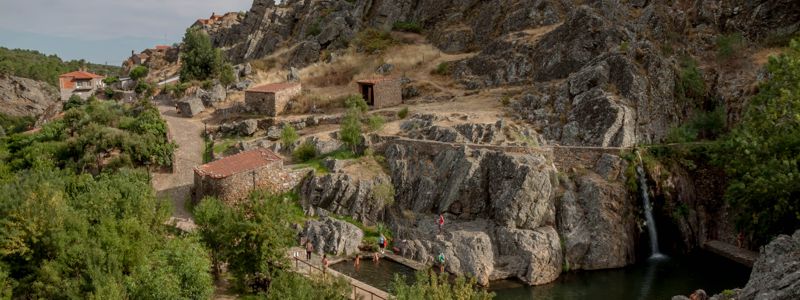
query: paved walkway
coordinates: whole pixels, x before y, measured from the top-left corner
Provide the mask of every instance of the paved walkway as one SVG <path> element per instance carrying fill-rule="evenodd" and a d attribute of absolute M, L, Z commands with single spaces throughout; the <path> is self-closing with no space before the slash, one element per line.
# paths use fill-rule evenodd
<path fill-rule="evenodd" d="M 201 135 L 205 127 L 200 120 L 185 118 L 178 116 L 175 107 L 165 103 L 158 103 L 157 107 L 166 121 L 173 140 L 179 147 L 175 150 L 174 173 L 152 173 L 152 183 L 159 196 L 167 197 L 173 200 L 174 208 L 173 215 L 169 222 L 175 223 L 178 228 L 187 231 L 193 230 L 196 226 L 191 214 L 187 209 L 186 202 L 190 199 L 193 180 L 193 170 L 195 166 L 202 164 L 202 154 L 204 143 Z"/>
<path fill-rule="evenodd" d="M 705 243 L 704 247 L 708 250 L 714 253 L 732 260 L 736 262 L 752 268 L 754 264 L 758 257 L 758 253 L 745 249 L 740 248 L 735 246 L 721 241 L 715 240 L 710 240 Z"/>

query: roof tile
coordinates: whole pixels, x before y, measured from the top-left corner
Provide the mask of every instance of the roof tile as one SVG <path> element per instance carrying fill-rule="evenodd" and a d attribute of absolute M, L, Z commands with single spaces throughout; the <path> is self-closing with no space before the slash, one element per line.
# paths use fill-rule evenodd
<path fill-rule="evenodd" d="M 103 78 L 103 76 L 83 71 L 73 71 L 75 72 L 71 72 L 60 75 L 59 77 L 71 77 L 77 79 L 88 79 L 99 78 Z"/>
<path fill-rule="evenodd" d="M 195 167 L 195 172 L 203 176 L 209 176 L 213 178 L 224 178 L 233 175 L 257 169 L 276 161 L 281 161 L 282 158 L 270 150 L 263 148 L 259 148 L 243 152 L 238 154 L 223 158 L 219 160 Z"/>

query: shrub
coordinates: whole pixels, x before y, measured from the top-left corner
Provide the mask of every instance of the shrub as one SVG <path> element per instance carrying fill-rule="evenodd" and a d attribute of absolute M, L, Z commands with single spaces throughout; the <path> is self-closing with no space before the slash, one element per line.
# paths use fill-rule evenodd
<path fill-rule="evenodd" d="M 129 77 L 134 80 L 138 80 L 144 78 L 148 75 L 149 71 L 148 67 L 142 66 L 141 65 L 133 68 L 129 73 Z"/>
<path fill-rule="evenodd" d="M 183 45 L 181 48 L 181 63 L 180 77 L 181 81 L 185 82 L 193 80 L 205 80 L 217 77 L 221 70 L 223 63 L 220 50 L 215 48 L 212 43 L 208 34 L 201 30 L 194 28 L 188 28 L 183 39 Z"/>
<path fill-rule="evenodd" d="M 478 288 L 475 278 L 468 279 L 463 276 L 459 276 L 454 280 L 449 280 L 447 273 L 439 275 L 433 272 L 426 272 L 420 271 L 415 274 L 415 280 L 413 285 L 408 285 L 405 279 L 399 275 L 395 275 L 392 285 L 392 290 L 395 292 L 397 300 L 436 299 L 442 300 L 459 299 L 484 300 L 488 300 L 494 298 L 494 293 Z"/>
<path fill-rule="evenodd" d="M 116 83 L 120 82 L 118 77 L 116 76 L 109 76 L 111 77 L 107 77 L 102 80 L 106 85 L 112 85 Z"/>
<path fill-rule="evenodd" d="M 678 74 L 679 78 L 675 86 L 675 93 L 678 98 L 683 101 L 703 99 L 706 93 L 706 86 L 701 72 L 698 67 L 697 62 L 689 56 L 682 58 L 681 69 Z"/>
<path fill-rule="evenodd" d="M 423 29 L 422 30 L 422 26 L 418 23 L 414 21 L 398 21 L 393 24 L 393 30 L 402 31 L 406 32 L 421 33 Z"/>
<path fill-rule="evenodd" d="M 404 119 L 408 116 L 409 112 L 409 108 L 407 107 L 403 107 L 397 114 L 398 118 L 403 119 Z"/>
<path fill-rule="evenodd" d="M 305 142 L 298 146 L 292 153 L 292 157 L 298 162 L 306 162 L 314 158 L 318 155 L 316 147 L 313 143 L 309 142 Z"/>
<path fill-rule="evenodd" d="M 316 36 L 320 34 L 321 32 L 321 27 L 320 22 L 318 19 L 316 22 L 312 23 L 309 27 L 307 31 L 307 36 Z"/>
<path fill-rule="evenodd" d="M 369 109 L 368 105 L 361 95 L 357 94 L 351 94 L 344 99 L 344 106 L 349 109 L 356 109 L 360 111 L 361 112 L 365 112 Z"/>
<path fill-rule="evenodd" d="M 384 118 L 379 115 L 372 115 L 367 118 L 367 126 L 370 130 L 370 132 L 380 131 L 385 123 L 385 122 Z"/>
<path fill-rule="evenodd" d="M 511 98 L 510 96 L 506 95 L 505 95 L 501 97 L 500 102 L 503 106 L 508 106 L 510 104 Z"/>
<path fill-rule="evenodd" d="M 737 57 L 739 53 L 745 46 L 743 37 L 741 33 L 736 32 L 731 34 L 721 35 L 716 38 L 717 54 L 718 58 L 725 60 Z"/>
<path fill-rule="evenodd" d="M 356 148 L 360 145 L 361 141 L 361 133 L 360 112 L 358 109 L 350 108 L 341 122 L 339 136 L 340 140 L 354 153 L 356 152 Z"/>
<path fill-rule="evenodd" d="M 359 32 L 355 40 L 355 45 L 362 51 L 372 54 L 377 53 L 386 49 L 390 47 L 395 42 L 389 33 L 384 31 L 378 30 L 373 28 L 369 28 Z"/>
<path fill-rule="evenodd" d="M 439 63 L 435 69 L 431 71 L 431 74 L 445 76 L 451 75 L 452 71 L 451 70 L 451 64 L 448 62 L 441 62 L 443 63 Z"/>
<path fill-rule="evenodd" d="M 281 136 L 281 142 L 283 147 L 286 148 L 290 147 L 292 145 L 296 142 L 299 137 L 294 127 L 290 125 L 286 124 L 285 124 L 282 129 Z"/>
<path fill-rule="evenodd" d="M 80 96 L 76 95 L 72 95 L 64 104 L 63 106 L 63 110 L 66 111 L 73 108 L 82 106 L 85 102 Z"/>
<path fill-rule="evenodd" d="M 147 97 L 151 96 L 154 90 L 154 87 L 150 84 L 146 82 L 142 81 L 138 82 L 134 89 L 134 90 L 137 94 L 142 95 L 145 97 Z"/>
<path fill-rule="evenodd" d="M 111 87 L 107 87 L 104 89 L 104 93 L 107 99 L 112 99 L 114 95 L 114 91 Z"/>
<path fill-rule="evenodd" d="M 381 183 L 374 186 L 372 190 L 373 198 L 378 202 L 380 207 L 384 207 L 392 205 L 394 203 L 395 191 L 394 186 L 390 183 Z"/>
<path fill-rule="evenodd" d="M 228 63 L 227 63 L 222 66 L 219 76 L 219 81 L 221 85 L 227 88 L 227 87 L 236 82 L 236 75 L 234 74 L 234 70 L 232 65 Z"/>

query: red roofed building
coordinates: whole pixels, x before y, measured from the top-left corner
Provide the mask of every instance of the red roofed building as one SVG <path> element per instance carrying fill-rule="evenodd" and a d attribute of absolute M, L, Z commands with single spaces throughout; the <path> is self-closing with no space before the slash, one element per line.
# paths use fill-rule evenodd
<path fill-rule="evenodd" d="M 402 96 L 401 83 L 399 78 L 387 77 L 379 77 L 375 78 L 358 80 L 359 91 L 363 98 L 369 106 L 376 108 L 380 108 L 400 105 L 402 102 Z"/>
<path fill-rule="evenodd" d="M 245 94 L 245 101 L 248 106 L 255 111 L 271 116 L 276 116 L 284 111 L 289 101 L 294 97 L 300 94 L 302 87 L 300 83 L 296 82 L 286 82 L 284 83 L 278 83 L 261 85 L 247 90 Z"/>
<path fill-rule="evenodd" d="M 61 100 L 64 101 L 68 100 L 73 95 L 77 95 L 84 99 L 86 99 L 93 95 L 95 91 L 105 88 L 105 85 L 102 80 L 106 77 L 103 76 L 83 71 L 77 71 L 68 73 L 59 76 L 59 84 L 61 95 Z"/>
<path fill-rule="evenodd" d="M 194 168 L 194 200 L 198 201 L 207 196 L 215 196 L 224 201 L 231 203 L 244 198 L 254 189 L 267 189 L 277 193 L 281 193 L 287 191 L 293 187 L 296 180 L 292 179 L 293 174 L 283 168 L 283 159 L 272 151 L 264 148 L 257 148 L 201 165 Z"/>

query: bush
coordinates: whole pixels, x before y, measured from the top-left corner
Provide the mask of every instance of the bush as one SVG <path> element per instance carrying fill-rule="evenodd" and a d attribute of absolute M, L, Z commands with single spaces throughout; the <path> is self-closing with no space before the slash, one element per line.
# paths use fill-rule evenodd
<path fill-rule="evenodd" d="M 63 107 L 63 111 L 65 111 L 69 110 L 73 108 L 79 107 L 85 104 L 85 102 L 80 96 L 76 95 L 72 95 L 64 104 Z"/>
<path fill-rule="evenodd" d="M 344 106 L 349 109 L 356 109 L 361 112 L 365 112 L 369 109 L 368 105 L 361 95 L 357 94 L 353 94 L 348 96 L 344 99 Z"/>
<path fill-rule="evenodd" d="M 501 97 L 500 102 L 503 106 L 508 106 L 510 104 L 511 98 L 510 96 L 506 95 L 505 95 Z"/>
<path fill-rule="evenodd" d="M 675 86 L 675 93 L 678 98 L 683 101 L 700 100 L 706 96 L 706 86 L 701 72 L 699 69 L 696 61 L 690 57 L 683 57 L 681 65 L 681 69 L 678 74 L 679 78 Z"/>
<path fill-rule="evenodd" d="M 286 124 L 282 127 L 281 138 L 282 145 L 285 149 L 289 147 L 295 143 L 299 137 L 294 127 L 290 125 Z"/>
<path fill-rule="evenodd" d="M 232 65 L 228 63 L 227 63 L 222 66 L 219 76 L 219 81 L 221 85 L 227 88 L 227 87 L 236 82 L 236 77 L 234 73 L 234 70 Z"/>
<path fill-rule="evenodd" d="M 394 186 L 390 183 L 381 183 L 374 186 L 372 192 L 374 199 L 379 202 L 379 207 L 384 207 L 392 205 L 394 203 L 395 191 Z"/>
<path fill-rule="evenodd" d="M 188 28 L 183 39 L 183 45 L 181 48 L 181 61 L 180 80 L 184 82 L 195 80 L 205 80 L 217 77 L 221 70 L 223 63 L 220 50 L 215 48 L 212 43 L 208 34 L 201 30 L 194 28 Z"/>
<path fill-rule="evenodd" d="M 339 139 L 355 154 L 357 149 L 361 142 L 361 124 L 359 119 L 360 117 L 360 112 L 357 108 L 352 108 L 348 110 L 345 116 L 342 120 L 340 126 Z"/>
<path fill-rule="evenodd" d="M 129 73 L 129 77 L 134 80 L 138 80 L 144 78 L 148 75 L 149 71 L 148 67 L 142 66 L 141 65 L 133 68 Z"/>
<path fill-rule="evenodd" d="M 421 33 L 423 29 L 422 30 L 422 26 L 418 23 L 413 21 L 398 21 L 393 24 L 393 30 L 402 31 L 406 32 Z"/>
<path fill-rule="evenodd" d="M 316 36 L 320 34 L 322 30 L 321 27 L 320 22 L 318 19 L 317 21 L 311 24 L 307 31 L 307 36 Z"/>
<path fill-rule="evenodd" d="M 378 30 L 373 28 L 369 28 L 359 32 L 355 40 L 355 45 L 362 51 L 372 54 L 377 53 L 386 49 L 393 45 L 395 42 L 391 36 L 388 32 Z"/>
<path fill-rule="evenodd" d="M 318 154 L 316 147 L 313 143 L 309 142 L 305 142 L 298 146 L 292 153 L 292 155 L 296 162 L 306 162 L 316 157 Z"/>
<path fill-rule="evenodd" d="M 404 119 L 408 116 L 409 112 L 409 108 L 407 107 L 403 107 L 397 114 L 398 118 L 403 119 Z"/>
<path fill-rule="evenodd" d="M 736 32 L 731 34 L 721 35 L 716 38 L 717 54 L 718 58 L 725 60 L 734 58 L 738 56 L 740 52 L 745 46 L 743 37 L 741 33 Z"/>
<path fill-rule="evenodd" d="M 379 115 L 372 115 L 367 118 L 367 126 L 370 130 L 370 132 L 380 131 L 385 123 L 385 122 L 384 118 Z"/>
<path fill-rule="evenodd" d="M 443 63 L 439 63 L 435 69 L 431 71 L 431 74 L 436 75 L 444 76 L 448 76 L 452 74 L 451 68 L 451 64 L 448 62 L 441 62 Z"/>
<path fill-rule="evenodd" d="M 150 84 L 146 82 L 142 81 L 138 82 L 134 89 L 134 91 L 138 94 L 143 96 L 146 97 L 152 96 L 152 95 L 154 91 L 154 87 Z"/>
<path fill-rule="evenodd" d="M 394 292 L 397 300 L 413 300 L 426 299 L 448 300 L 453 299 L 488 300 L 493 298 L 494 294 L 478 287 L 474 278 L 468 279 L 462 276 L 458 276 L 455 280 L 449 280 L 447 273 L 443 274 L 430 273 L 421 271 L 416 273 L 414 284 L 409 286 L 404 278 L 399 275 L 395 275 L 391 288 Z"/>
<path fill-rule="evenodd" d="M 111 76 L 104 78 L 102 81 L 107 85 L 112 85 L 116 83 L 120 82 L 118 77 L 116 76 Z"/>

